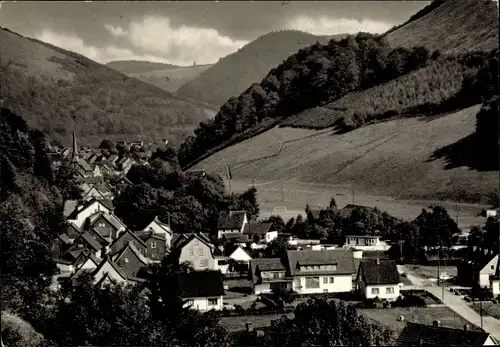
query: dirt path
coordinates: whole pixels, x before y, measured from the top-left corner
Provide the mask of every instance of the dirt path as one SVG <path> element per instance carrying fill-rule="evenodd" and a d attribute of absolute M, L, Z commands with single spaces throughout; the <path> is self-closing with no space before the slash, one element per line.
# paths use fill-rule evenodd
<path fill-rule="evenodd" d="M 453 295 L 446 287 L 443 294 L 442 288 L 427 279 L 420 277 L 413 272 L 410 268 L 406 267 L 405 270 L 408 279 L 416 286 L 426 290 L 440 299 L 444 298 L 443 303 L 458 314 L 476 326 L 481 327 L 481 317 L 474 309 L 470 307 L 468 303 L 459 296 Z M 482 326 L 483 330 L 489 333 L 498 341 L 500 341 L 500 320 L 489 316 L 483 316 L 482 321 Z"/>

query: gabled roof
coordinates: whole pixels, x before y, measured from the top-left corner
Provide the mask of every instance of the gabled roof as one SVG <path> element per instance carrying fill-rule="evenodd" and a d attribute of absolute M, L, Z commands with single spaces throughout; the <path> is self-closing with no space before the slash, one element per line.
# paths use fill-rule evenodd
<path fill-rule="evenodd" d="M 213 245 L 212 245 L 208 236 L 203 233 L 190 233 L 188 234 L 174 234 L 175 238 L 173 236 L 172 243 L 172 247 L 175 248 L 181 248 L 188 243 L 193 239 L 196 238 L 211 248 L 212 248 Z"/>
<path fill-rule="evenodd" d="M 85 159 L 81 158 L 76 158 L 76 164 L 80 167 L 86 172 L 94 171 L 93 170 L 91 166 Z"/>
<path fill-rule="evenodd" d="M 63 213 L 66 218 L 72 214 L 75 210 L 78 204 L 78 201 L 76 200 L 66 200 L 64 204 L 64 211 Z"/>
<path fill-rule="evenodd" d="M 286 271 L 286 267 L 280 258 L 261 258 L 255 259 L 250 260 L 250 266 L 249 266 L 251 273 L 251 279 L 254 284 L 257 282 L 258 278 L 256 275 L 257 268 L 260 271 Z"/>
<path fill-rule="evenodd" d="M 75 240 L 75 241 L 81 238 L 83 240 L 95 251 L 97 251 L 101 249 L 101 245 L 87 232 L 85 232 L 77 237 Z"/>
<path fill-rule="evenodd" d="M 377 262 L 371 261 L 362 261 L 359 266 L 358 275 L 357 280 L 361 280 L 367 285 L 375 285 L 396 284 L 400 283 L 400 278 L 396 263 L 394 260 L 387 260 L 385 261 L 380 261 L 377 265 Z"/>
<path fill-rule="evenodd" d="M 222 213 L 219 218 L 218 225 L 218 229 L 240 229 L 243 227 L 244 217 L 247 213 L 244 211 L 231 211 L 228 213 Z"/>
<path fill-rule="evenodd" d="M 135 240 L 145 248 L 147 248 L 147 245 L 136 235 L 128 229 L 125 230 L 125 231 L 120 234 L 118 238 L 116 238 L 109 246 L 112 250 L 116 244 L 120 242 L 121 239 L 127 235 L 127 234 L 132 236 Z"/>
<path fill-rule="evenodd" d="M 66 244 L 71 244 L 72 242 L 72 241 L 67 234 L 63 233 L 58 236 L 58 237 L 60 240 Z"/>
<path fill-rule="evenodd" d="M 396 344 L 400 346 L 416 346 L 420 345 L 433 346 L 465 346 L 474 345 L 478 346 L 484 344 L 490 335 L 489 333 L 459 329 L 455 329 L 437 326 L 420 324 L 408 322 L 398 338 Z"/>
<path fill-rule="evenodd" d="M 94 276 L 99 272 L 106 263 L 109 263 L 113 268 L 122 278 L 126 280 L 127 278 L 126 274 L 124 274 L 117 264 L 113 261 L 107 256 L 105 256 L 97 267 L 92 273 L 91 275 Z"/>
<path fill-rule="evenodd" d="M 234 241 L 238 242 L 243 243 L 249 242 L 250 240 L 248 236 L 253 234 L 243 234 L 239 232 L 228 232 L 230 233 L 225 233 L 222 237 L 228 240 Z"/>
<path fill-rule="evenodd" d="M 173 233 L 169 225 L 160 221 L 160 219 L 156 216 L 153 221 L 146 226 L 143 230 L 143 231 L 150 230 L 151 228 L 154 230 L 153 226 L 154 224 L 158 225 L 159 228 L 165 232 L 171 234 Z"/>
<path fill-rule="evenodd" d="M 97 212 L 89 217 L 91 226 L 93 226 L 101 216 L 105 219 L 117 230 L 124 228 L 126 228 L 125 224 L 117 217 L 114 214 L 110 213 L 101 212 Z"/>
<path fill-rule="evenodd" d="M 272 228 L 273 223 L 247 223 L 244 228 L 243 233 L 243 234 L 258 235 L 264 235 L 267 233 L 271 231 L 271 226 Z"/>
<path fill-rule="evenodd" d="M 223 279 L 220 271 L 192 271 L 188 273 L 178 273 L 178 280 L 181 291 L 181 297 L 184 298 L 211 297 L 215 297 L 224 295 Z"/>
<path fill-rule="evenodd" d="M 332 274 L 352 274 L 356 273 L 353 254 L 352 251 L 343 249 L 334 249 L 332 250 L 321 250 L 317 251 L 311 250 L 304 250 L 298 251 L 288 250 L 287 253 L 288 265 L 292 276 L 302 274 L 297 267 L 300 266 L 336 265 L 335 270 L 322 270 L 317 272 Z M 304 274 L 314 274 L 309 271 Z"/>
<path fill-rule="evenodd" d="M 88 208 L 93 204 L 96 203 L 101 205 L 107 209 L 111 211 L 112 209 L 112 204 L 110 209 L 105 199 L 97 200 L 99 199 L 92 198 L 91 199 L 87 201 L 82 204 L 80 209 L 75 208 L 73 212 L 66 218 L 70 220 L 76 219 L 81 212 Z"/>
<path fill-rule="evenodd" d="M 89 232 L 90 235 L 90 232 L 93 232 L 93 234 L 91 234 L 91 236 L 95 234 L 98 239 L 97 241 L 103 244 L 109 245 L 110 242 L 103 236 L 100 233 L 96 228 L 92 228 Z"/>
<path fill-rule="evenodd" d="M 137 257 L 137 259 L 145 265 L 147 265 L 149 262 L 142 254 L 134 245 L 130 240 L 121 250 L 112 257 L 113 262 L 118 262 L 119 259 L 124 255 L 128 248 L 129 249 L 133 252 L 132 253 Z"/>

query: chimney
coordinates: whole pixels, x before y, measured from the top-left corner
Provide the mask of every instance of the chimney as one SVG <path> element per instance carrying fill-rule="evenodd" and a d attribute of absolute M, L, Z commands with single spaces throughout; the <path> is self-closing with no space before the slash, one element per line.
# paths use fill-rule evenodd
<path fill-rule="evenodd" d="M 465 331 L 468 331 L 469 329 L 468 323 L 467 325 L 466 323 L 463 327 L 464 332 Z"/>
<path fill-rule="evenodd" d="M 376 264 L 379 265 L 380 265 L 380 259 L 378 258 L 376 258 Z"/>
<path fill-rule="evenodd" d="M 441 325 L 439 320 L 434 320 L 433 322 L 433 326 L 440 327 L 440 325 Z"/>

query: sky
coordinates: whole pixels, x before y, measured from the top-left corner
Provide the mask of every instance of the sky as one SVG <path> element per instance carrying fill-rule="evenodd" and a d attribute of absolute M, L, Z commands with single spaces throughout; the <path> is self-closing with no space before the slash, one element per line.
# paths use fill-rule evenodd
<path fill-rule="evenodd" d="M 429 1 L 237 1 L 107 2 L 0 2 L 0 25 L 22 35 L 35 38 L 81 54 L 101 63 L 117 60 L 146 60 L 180 65 L 205 64 L 215 63 L 218 59 L 234 52 L 257 37 L 276 30 L 293 29 L 320 35 L 364 32 L 381 33 L 405 21 L 413 14 L 430 3 Z"/>

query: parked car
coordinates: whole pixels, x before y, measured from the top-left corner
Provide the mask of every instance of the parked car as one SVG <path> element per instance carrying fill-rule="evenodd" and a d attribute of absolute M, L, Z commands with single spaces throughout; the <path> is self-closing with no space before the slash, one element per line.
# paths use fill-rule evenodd
<path fill-rule="evenodd" d="M 439 279 L 442 280 L 449 280 L 453 277 L 451 276 L 446 272 L 441 272 L 443 273 L 440 273 Z"/>
<path fill-rule="evenodd" d="M 223 303 L 223 308 L 227 310 L 234 310 L 237 308 L 233 305 L 228 303 Z"/>

